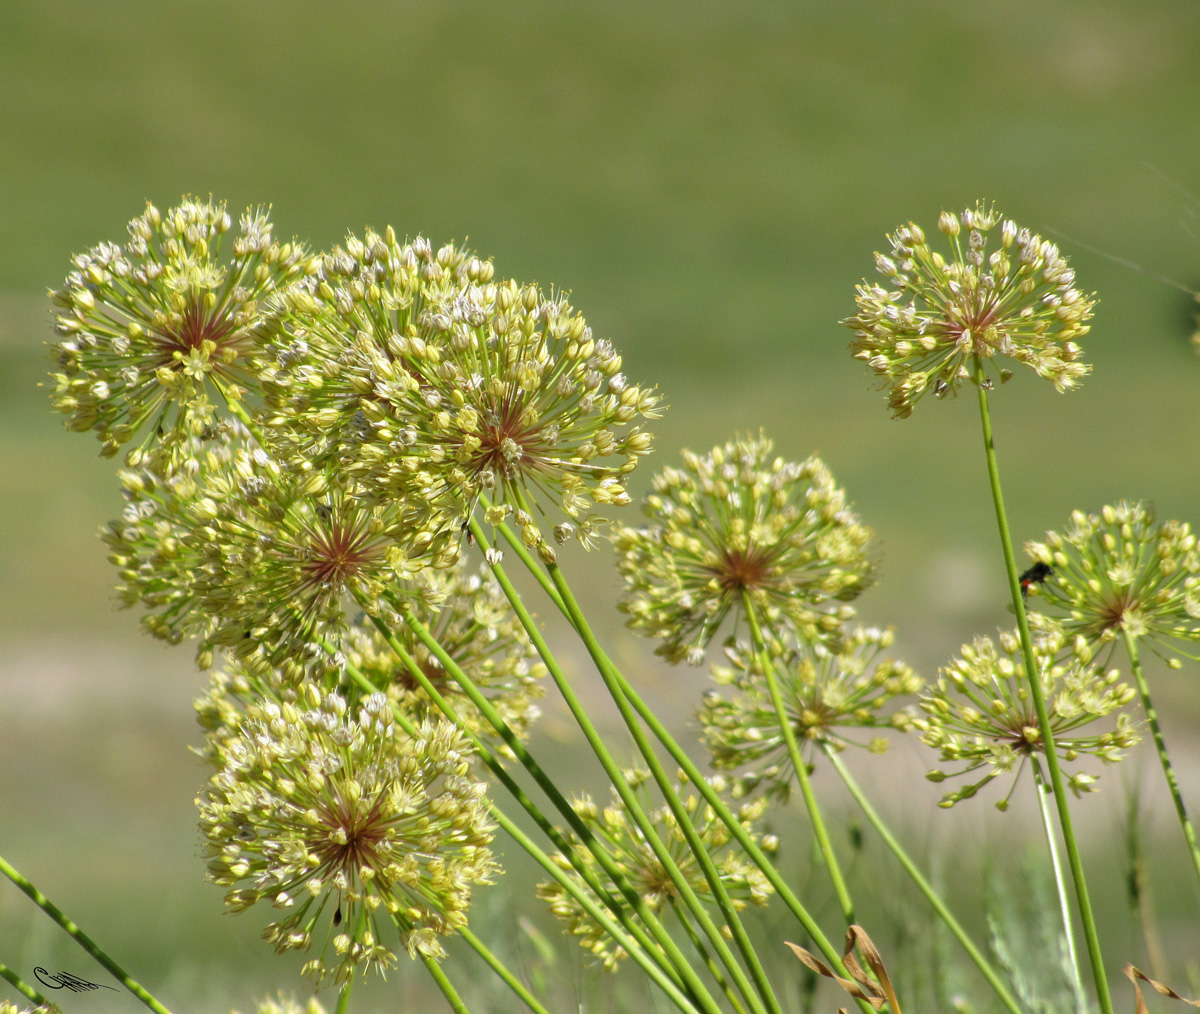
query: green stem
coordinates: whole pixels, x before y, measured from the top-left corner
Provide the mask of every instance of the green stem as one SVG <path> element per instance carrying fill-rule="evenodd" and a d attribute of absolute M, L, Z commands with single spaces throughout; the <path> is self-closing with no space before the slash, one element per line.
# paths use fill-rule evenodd
<path fill-rule="evenodd" d="M 607 656 L 602 654 L 600 666 L 602 677 L 614 683 L 655 737 L 667 750 L 673 760 L 701 793 L 752 862 L 765 875 L 775 891 L 821 953 L 839 975 L 850 978 L 839 952 L 830 942 L 768 857 L 745 830 L 722 798 L 710 785 L 695 763 L 660 721 L 655 713 Z M 526 565 L 552 601 L 569 622 L 571 617 L 557 591 L 514 533 L 505 524 L 498 530 Z M 865 1000 L 856 1000 L 858 1007 L 866 1014 L 874 1014 L 871 1007 Z"/>
<path fill-rule="evenodd" d="M 457 933 L 510 988 L 519 999 L 536 1014 L 550 1014 L 547 1010 L 517 977 L 484 945 L 482 941 L 467 928 L 463 927 Z"/>
<path fill-rule="evenodd" d="M 1071 872 L 1079 915 L 1083 929 L 1098 1000 L 1102 1014 L 1113 1014 L 1112 1000 L 1104 970 L 1099 938 L 1054 742 L 1039 671 L 1034 654 L 1002 492 L 988 405 L 986 379 L 981 360 L 976 355 L 974 363 L 974 379 L 978 393 L 982 432 L 990 484 L 1000 538 L 1030 691 L 1036 714 L 1060 826 Z"/>
<path fill-rule="evenodd" d="M 49 1002 L 31 986 L 23 981 L 19 975 L 2 962 L 0 962 L 0 977 L 6 980 L 37 1006 L 44 1006 Z"/>
<path fill-rule="evenodd" d="M 336 1010 L 336 1014 L 345 1014 L 349 1007 L 349 1002 L 354 980 L 352 977 L 342 987 L 339 992 L 338 1000 Z"/>
<path fill-rule="evenodd" d="M 844 921 L 847 928 L 856 922 L 853 904 L 838 862 L 812 786 L 807 764 L 804 760 L 779 689 L 776 671 L 769 655 L 755 609 L 748 593 L 743 590 L 743 606 L 751 631 L 754 651 L 763 670 L 778 724 L 785 741 L 789 757 L 795 770 L 814 833 L 841 908 Z"/>
<path fill-rule="evenodd" d="M 628 908 L 615 901 L 571 847 L 512 778 L 488 747 L 465 727 L 452 705 L 439 693 L 417 663 L 381 619 L 371 617 L 374 624 L 434 704 L 468 736 L 483 762 L 533 819 L 594 893 L 623 922 L 629 933 L 622 932 L 593 899 L 572 880 L 493 804 L 492 813 L 503 830 L 523 848 L 608 931 L 681 1010 L 694 1010 L 697 1005 L 712 1013 L 717 1008 L 666 930 L 625 878 L 603 847 L 595 843 L 590 831 L 498 714 L 430 634 L 413 616 L 409 621 L 413 629 L 503 738 L 591 851 L 625 896 Z M 360 686 L 372 692 L 378 689 L 358 670 L 347 664 L 347 671 Z M 409 718 L 396 708 L 397 721 L 411 733 L 413 726 Z M 654 942 L 629 914 L 630 907 L 655 936 Z M 691 993 L 692 1000 L 682 994 L 683 987 Z"/>
<path fill-rule="evenodd" d="M 755 982 L 759 995 L 774 1013 L 779 1011 L 779 1006 L 756 951 L 748 937 L 716 867 L 699 837 L 668 776 L 620 686 L 605 674 L 607 657 L 595 638 L 557 563 L 546 567 L 564 604 L 571 615 L 572 623 L 596 665 L 627 727 L 686 838 L 689 850 L 700 865 L 716 901 Z M 745 996 L 745 988 L 740 980 L 741 967 L 733 963 L 730 971 Z M 722 952 L 724 942 L 721 938 L 718 951 L 728 967 L 731 959 Z"/>
<path fill-rule="evenodd" d="M 724 994 L 736 1014 L 746 1014 L 745 1009 L 738 998 L 732 987 L 722 972 L 720 966 L 715 962 L 695 928 L 688 919 L 685 913 L 676 909 L 676 914 L 695 950 Z"/>
<path fill-rule="evenodd" d="M 501 566 L 493 563 L 492 570 L 513 609 L 559 690 L 573 717 L 628 813 L 685 905 L 692 914 L 752 1008 L 761 1012 L 761 1004 L 721 934 L 654 827 L 618 765 L 546 643 L 536 623 Z M 472 517 L 471 529 L 482 548 L 488 548 L 486 536 L 478 522 Z M 558 585 L 560 596 L 570 605 L 562 588 Z M 557 568 L 550 568 L 552 577 Z"/>
<path fill-rule="evenodd" d="M 1036 787 L 1040 814 L 1050 856 L 1063 926 L 1068 958 L 1071 968 L 1076 997 L 1081 999 L 1084 995 L 1072 916 L 1062 866 L 1061 854 L 1058 845 L 1048 804 L 1046 798 L 1050 791 L 1044 780 L 1038 760 L 1034 756 L 1031 766 Z"/>
<path fill-rule="evenodd" d="M 88 936 L 50 901 L 40 891 L 5 860 L 0 856 L 0 870 L 89 954 L 145 1005 L 158 1014 L 169 1014 L 168 1010 L 143 987 L 131 977 Z"/>
<path fill-rule="evenodd" d="M 1131 667 L 1165 778 L 1189 851 L 1195 872 L 1200 879 L 1200 850 L 1195 829 L 1188 815 L 1162 733 L 1157 714 L 1151 699 L 1149 687 L 1141 663 L 1136 639 L 1126 629 L 1123 633 L 1125 646 L 1130 659 Z"/>
<path fill-rule="evenodd" d="M 431 957 L 422 955 L 422 960 L 430 974 L 447 1000 L 454 1014 L 469 1014 L 469 1010 L 451 983 L 437 960 Z"/>
<path fill-rule="evenodd" d="M 935 912 L 952 933 L 1006 1008 L 1014 1014 L 1025 1014 L 999 975 L 969 936 L 933 886 L 923 874 L 892 833 L 865 795 L 831 744 L 822 743 L 823 751 L 870 823 L 922 893 Z"/>

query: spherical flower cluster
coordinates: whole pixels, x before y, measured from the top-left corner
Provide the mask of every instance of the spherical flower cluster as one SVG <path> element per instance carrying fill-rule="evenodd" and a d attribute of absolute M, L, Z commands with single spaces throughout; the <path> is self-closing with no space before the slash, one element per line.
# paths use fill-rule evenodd
<path fill-rule="evenodd" d="M 890 389 L 889 404 L 896 418 L 908 417 L 918 399 L 931 389 L 936 396 L 955 393 L 962 380 L 974 380 L 974 364 L 1005 356 L 1031 368 L 1063 392 L 1089 371 L 1074 340 L 1087 333 L 1095 300 L 1074 287 L 1074 273 L 1056 246 L 980 204 L 958 215 L 943 212 L 938 225 L 953 247 L 948 259 L 929 247 L 923 230 L 913 222 L 889 236 L 890 254 L 876 254 L 876 268 L 886 281 L 882 284 L 863 283 L 857 287 L 858 314 L 842 322 L 857 333 L 850 347 L 855 357 L 866 362 Z M 988 232 L 1000 224 L 1000 248 L 987 252 Z M 1008 380 L 1009 370 L 999 369 L 1000 380 Z"/>
<path fill-rule="evenodd" d="M 219 644 L 239 654 L 264 651 L 270 659 L 291 664 L 320 650 L 317 639 L 338 639 L 361 601 L 375 601 L 399 579 L 416 579 L 424 569 L 450 567 L 458 557 L 458 534 L 448 526 L 403 510 L 397 501 L 369 502 L 332 470 L 287 468 L 256 446 L 241 425 L 231 422 L 189 459 L 193 466 L 160 478 L 150 467 L 122 474 L 128 502 L 124 517 L 103 532 L 124 583 L 120 592 L 127 606 L 139 601 L 149 610 L 142 624 L 157 636 L 176 644 L 186 636 L 200 636 L 202 656 Z M 430 593 L 416 583 L 403 586 L 415 595 Z"/>
<path fill-rule="evenodd" d="M 536 702 L 544 695 L 545 667 L 499 585 L 486 567 L 474 574 L 461 567 L 427 574 L 439 586 L 427 601 L 415 602 L 413 609 L 449 657 L 466 674 L 513 732 L 523 738 L 541 712 Z M 417 721 L 441 714 L 422 688 L 374 626 L 355 625 L 342 643 L 342 653 L 396 706 Z M 424 676 L 456 710 L 462 726 L 477 736 L 493 741 L 494 749 L 506 755 L 508 751 L 489 722 L 480 713 L 437 658 L 406 623 L 397 624 L 392 633 L 414 659 Z"/>
<path fill-rule="evenodd" d="M 678 903 L 678 889 L 631 818 L 614 791 L 610 805 L 601 809 L 586 795 L 573 802 L 573 808 L 648 907 L 654 911 Z M 744 858 L 741 848 L 730 847 L 731 835 L 725 824 L 680 773 L 680 794 L 690 821 L 713 862 L 735 908 L 742 909 L 746 904 L 765 905 L 774 891 L 760 870 Z M 557 881 L 539 884 L 537 896 L 549 902 L 553 914 L 564 920 L 583 948 L 601 960 L 606 969 L 613 970 L 627 953 Z M 649 772 L 639 769 L 625 772 L 629 782 L 642 796 L 652 824 L 689 885 L 701 900 L 711 900 L 711 887 L 668 805 L 652 808 L 646 788 Z M 766 852 L 774 852 L 779 842 L 771 835 L 762 835 L 754 828 L 766 809 L 767 801 L 761 798 L 741 805 L 735 813 L 741 826 Z M 621 897 L 615 883 L 582 845 L 577 852 L 610 896 Z M 717 775 L 707 781 L 719 794 L 727 791 L 725 779 Z M 572 869 L 566 858 L 557 854 L 554 861 L 565 870 Z"/>
<path fill-rule="evenodd" d="M 650 435 L 633 423 L 658 417 L 657 396 L 626 381 L 619 356 L 608 341 L 597 339 L 563 296 L 511 281 L 495 282 L 493 266 L 449 244 L 436 251 L 422 238 L 401 246 L 390 228 L 382 236 L 370 231 L 322 258 L 313 290 L 292 291 L 285 310 L 264 328 L 268 349 L 261 376 L 281 431 L 276 438 L 307 458 L 338 455 L 348 473 L 377 495 L 438 504 L 462 519 L 484 494 L 495 504 L 494 522 L 513 512 L 530 547 L 544 542 L 533 504 L 540 498 L 552 499 L 571 519 L 582 517 L 592 504 L 626 504 L 624 477 L 650 448 Z"/>
<path fill-rule="evenodd" d="M 412 609 L 459 668 L 463 670 L 512 731 L 523 738 L 541 712 L 536 702 L 546 693 L 542 681 L 546 670 L 490 571 L 470 574 L 460 565 L 443 572 L 422 571 L 423 594 L 412 602 Z M 377 628 L 365 616 L 351 619 L 335 653 L 325 655 L 322 685 L 334 686 L 352 707 L 368 693 L 345 672 L 351 665 L 415 724 L 444 717 Z M 296 699 L 290 670 L 269 662 L 260 653 L 229 660 L 224 670 L 214 673 L 208 689 L 195 705 L 207 741 L 200 754 L 219 764 L 225 742 L 237 736 L 248 706 L 264 699 L 281 702 Z M 415 660 L 422 673 L 455 710 L 462 728 L 478 737 L 493 740 L 493 749 L 506 756 L 509 751 L 491 726 L 407 623 L 397 622 L 391 634 Z"/>
<path fill-rule="evenodd" d="M 1141 502 L 1122 502 L 1104 507 L 1098 515 L 1075 511 L 1062 532 L 1048 532 L 1044 543 L 1027 543 L 1026 552 L 1050 571 L 1035 590 L 1050 605 L 1054 620 L 1069 633 L 1081 635 L 1094 644 L 1107 644 L 1124 635 L 1170 646 L 1172 642 L 1200 643 L 1200 550 L 1188 524 L 1172 521 L 1156 522 L 1152 508 Z"/>
<path fill-rule="evenodd" d="M 791 633 L 808 642 L 837 637 L 852 611 L 846 604 L 869 584 L 871 569 L 865 550 L 871 534 L 847 505 L 845 495 L 822 462 L 814 456 L 799 464 L 771 456 L 772 442 L 761 436 L 741 437 L 702 456 L 684 451 L 684 469 L 669 468 L 657 475 L 643 509 L 652 522 L 647 528 L 620 527 L 613 538 L 627 591 L 620 605 L 630 627 L 661 640 L 658 652 L 674 663 L 684 658 L 698 665 L 709 642 L 729 615 L 738 616 L 747 596 L 762 626 L 778 635 Z"/>
<path fill-rule="evenodd" d="M 834 650 L 823 644 L 774 642 L 770 657 L 786 714 L 798 743 L 817 743 L 841 750 L 849 741 L 845 733 L 850 729 L 910 728 L 914 717 L 904 708 L 882 718 L 879 711 L 897 698 L 918 693 L 924 684 L 910 667 L 882 654 L 894 641 L 894 631 L 854 627 Z M 713 666 L 714 680 L 734 690 L 732 698 L 708 691 L 697 714 L 716 769 L 739 770 L 743 789 L 763 787 L 767 793 L 787 798 L 795 775 L 759 658 L 746 645 L 736 644 L 726 649 L 729 666 Z M 868 745 L 873 752 L 884 752 L 888 740 L 875 736 Z"/>
<path fill-rule="evenodd" d="M 109 559 L 119 570 L 120 583 L 116 589 L 122 607 L 144 606 L 141 627 L 154 636 L 174 645 L 193 635 L 204 641 L 215 629 L 218 621 L 205 609 L 192 581 L 204 563 L 202 548 L 194 537 L 196 525 L 188 511 L 207 475 L 227 468 L 237 448 L 244 445 L 249 435 L 236 421 L 221 420 L 201 435 L 192 434 L 174 443 L 168 462 L 151 453 L 129 455 L 136 465 L 119 474 L 126 508 L 100 532 L 109 549 Z"/>
<path fill-rule="evenodd" d="M 920 701 L 924 715 L 914 721 L 924 743 L 938 750 L 943 761 L 965 765 L 955 772 L 931 771 L 927 777 L 936 782 L 984 769 L 986 773 L 979 781 L 946 795 L 940 803 L 944 808 L 974 795 L 995 777 L 1015 770 L 1018 776 L 1026 763 L 1045 751 L 1016 631 L 1001 633 L 998 646 L 989 638 L 980 638 L 962 648 L 962 656 L 940 671 L 938 681 Z M 1118 713 L 1114 727 L 1105 732 L 1080 733 L 1086 726 L 1117 711 L 1137 696 L 1133 688 L 1119 681 L 1117 670 L 1103 671 L 1093 665 L 1087 644 L 1078 639 L 1067 647 L 1061 631 L 1049 631 L 1036 639 L 1033 646 L 1057 755 L 1063 762 L 1073 762 L 1082 754 L 1091 754 L 1106 763 L 1114 763 L 1140 738 L 1127 713 Z M 1068 778 L 1068 785 L 1077 795 L 1088 790 L 1095 778 L 1079 771 Z"/>
<path fill-rule="evenodd" d="M 255 1014 L 326 1014 L 325 1009 L 316 997 L 309 998 L 307 1002 L 302 1003 L 293 996 L 286 996 L 281 991 L 276 998 L 266 998 L 258 1002 L 254 1008 Z M 239 1014 L 235 1011 L 230 1014 Z"/>
<path fill-rule="evenodd" d="M 123 245 L 103 243 L 78 257 L 63 289 L 53 294 L 60 340 L 53 350 L 61 372 L 54 374 L 52 401 L 74 431 L 96 430 L 104 455 L 113 455 L 147 425 L 161 433 L 210 421 L 214 407 L 209 394 L 240 399 L 253 380 L 246 364 L 254 330 L 267 301 L 306 275 L 311 259 L 301 244 L 275 242 L 265 209 L 248 209 L 241 218 L 236 236 L 226 239 L 234 224 L 224 205 L 186 200 L 163 214 L 152 205 L 128 226 L 130 239 Z"/>
<path fill-rule="evenodd" d="M 318 947 L 320 952 L 306 963 L 304 972 L 319 980 L 348 981 L 356 970 L 384 969 L 395 963 L 397 944 L 413 955 L 444 956 L 440 939 L 464 927 L 472 885 L 490 882 L 496 870 L 488 847 L 494 833 L 482 784 L 469 779 L 472 756 L 464 735 L 448 723 L 424 723 L 411 738 L 396 729 L 384 694 L 371 695 L 354 714 L 341 697 L 307 684 L 295 702 L 265 702 L 249 707 L 239 735 L 225 744 L 222 764 L 198 802 L 212 881 L 228 888 L 225 904 L 236 913 L 264 899 L 287 914 L 264 931 L 279 953 Z"/>

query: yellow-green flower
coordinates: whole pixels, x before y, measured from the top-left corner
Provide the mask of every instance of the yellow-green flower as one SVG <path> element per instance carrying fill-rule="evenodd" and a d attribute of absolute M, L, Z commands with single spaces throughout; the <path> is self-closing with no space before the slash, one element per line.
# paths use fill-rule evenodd
<path fill-rule="evenodd" d="M 1145 503 L 1124 501 L 1103 507 L 1097 515 L 1075 511 L 1062 532 L 1048 532 L 1044 542 L 1026 544 L 1026 552 L 1050 571 L 1031 591 L 1046 601 L 1056 623 L 1070 634 L 1079 635 L 1096 645 L 1110 644 L 1123 635 L 1153 641 L 1167 649 L 1200 642 L 1200 550 L 1188 524 L 1174 521 L 1156 522 L 1153 509 Z"/>
<path fill-rule="evenodd" d="M 309 998 L 307 1002 L 302 1003 L 293 996 L 288 996 L 280 992 L 276 998 L 268 998 L 258 1001 L 254 1009 L 255 1014 L 326 1014 L 325 1009 L 316 997 Z M 230 1014 L 239 1014 L 234 1011 Z"/>
<path fill-rule="evenodd" d="M 423 622 L 444 649 L 517 735 L 524 737 L 540 713 L 537 702 L 544 694 L 545 667 L 489 570 L 470 574 L 461 564 L 444 571 L 422 571 L 419 593 L 407 592 L 414 614 Z M 307 676 L 340 693 L 353 707 L 368 693 L 345 672 L 351 665 L 415 723 L 442 718 L 439 710 L 368 618 L 351 617 L 336 650 L 308 667 Z M 295 698 L 293 667 L 271 664 L 261 652 L 227 660 L 224 670 L 214 673 L 208 689 L 195 705 L 206 742 L 200 753 L 219 765 L 225 743 L 237 736 L 248 706 L 268 699 L 281 703 Z M 411 654 L 422 672 L 458 714 L 462 727 L 479 737 L 491 740 L 494 751 L 507 755 L 508 748 L 434 656 L 402 620 L 392 626 L 392 636 Z"/>
<path fill-rule="evenodd" d="M 857 333 L 849 348 L 890 388 L 889 406 L 897 418 L 908 417 L 917 401 L 930 390 L 938 397 L 954 393 L 964 380 L 974 380 L 974 361 L 992 364 L 1000 356 L 1028 366 L 1063 392 L 1089 371 L 1074 340 L 1086 334 L 1095 300 L 1074 287 L 1074 272 L 1055 245 L 1001 217 L 993 208 L 980 203 L 959 215 L 943 212 L 938 226 L 950 241 L 949 257 L 931 249 L 921 228 L 913 222 L 889 235 L 890 253 L 876 255 L 876 267 L 885 282 L 857 286 L 858 314 L 842 322 Z M 988 252 L 989 232 L 1000 225 L 999 247 Z M 1001 381 L 1009 379 L 1010 371 L 999 364 L 994 369 Z"/>
<path fill-rule="evenodd" d="M 611 804 L 602 809 L 586 794 L 573 801 L 573 808 L 649 908 L 657 912 L 678 903 L 678 889 L 613 790 Z M 741 849 L 733 846 L 729 829 L 681 774 L 679 785 L 681 798 L 691 823 L 714 863 L 735 908 L 742 909 L 746 904 L 765 905 L 773 891 L 762 872 L 745 858 Z M 702 900 L 711 900 L 711 888 L 676 819 L 667 804 L 653 809 L 648 790 L 649 771 L 637 769 L 625 772 L 627 780 L 643 799 L 653 826 L 692 890 Z M 538 894 L 579 939 L 582 947 L 600 959 L 606 969 L 614 970 L 626 952 L 556 880 L 538 885 Z M 766 852 L 774 852 L 779 842 L 771 835 L 763 835 L 755 828 L 767 806 L 767 800 L 762 797 L 740 805 L 735 814 L 742 827 Z M 621 897 L 613 880 L 595 860 L 590 852 L 570 836 L 580 855 L 610 896 Z M 707 781 L 718 792 L 726 792 L 728 785 L 724 777 L 716 776 Z M 566 871 L 572 870 L 566 858 L 557 854 L 554 861 Z M 585 890 L 584 880 L 571 872 Z"/>
<path fill-rule="evenodd" d="M 906 708 L 882 717 L 881 710 L 894 699 L 918 693 L 924 684 L 909 666 L 883 654 L 894 641 L 892 629 L 854 627 L 834 649 L 822 644 L 771 642 L 771 659 L 784 709 L 799 744 L 818 743 L 840 749 L 853 741 L 851 730 L 887 728 L 909 729 L 914 718 Z M 743 789 L 762 787 L 771 794 L 786 797 L 796 777 L 759 658 L 744 644 L 735 644 L 725 649 L 729 665 L 713 666 L 714 680 L 734 692 L 727 697 L 714 690 L 706 693 L 698 714 L 703 738 L 711 753 L 714 768 L 737 772 Z M 866 745 L 874 752 L 884 752 L 888 740 L 875 736 Z"/>
<path fill-rule="evenodd" d="M 938 750 L 943 761 L 962 765 L 956 772 L 931 771 L 927 777 L 936 782 L 984 770 L 983 778 L 945 796 L 939 805 L 946 807 L 976 794 L 987 783 L 1002 774 L 1015 772 L 1018 777 L 1027 762 L 1046 752 L 1031 696 L 1018 634 L 1012 631 L 999 634 L 999 646 L 984 636 L 961 648 L 961 656 L 939 671 L 938 681 L 920 701 L 924 715 L 914 721 L 923 743 Z M 1077 640 L 1068 646 L 1061 631 L 1044 622 L 1050 629 L 1036 639 L 1033 646 L 1057 755 L 1063 763 L 1074 763 L 1080 755 L 1091 754 L 1105 763 L 1114 763 L 1140 738 L 1128 714 L 1118 711 L 1136 697 L 1135 689 L 1121 682 L 1115 669 L 1104 671 L 1092 664 L 1087 644 Z M 1068 785 L 1076 795 L 1089 790 L 1095 778 L 1078 771 L 1068 778 Z M 1118 712 L 1115 724 L 1105 731 L 1080 733 L 1087 725 Z M 1008 797 L 997 806 L 1004 809 Z"/>
<path fill-rule="evenodd" d="M 318 950 L 303 970 L 318 980 L 348 981 L 357 969 L 383 971 L 395 963 L 397 947 L 438 959 L 445 954 L 440 939 L 464 927 L 472 886 L 490 882 L 497 870 L 489 849 L 494 827 L 484 795 L 486 785 L 469 778 L 473 754 L 463 734 L 446 722 L 423 723 L 412 737 L 397 730 L 384 694 L 370 695 L 355 712 L 343 698 L 306 684 L 294 702 L 251 704 L 238 735 L 223 745 L 221 766 L 198 801 L 211 881 L 229 888 L 224 901 L 232 911 L 243 911 L 261 900 L 286 913 L 263 933 L 279 952 Z"/>
<path fill-rule="evenodd" d="M 865 551 L 871 534 L 852 511 L 825 465 L 814 456 L 799 464 L 772 456 L 771 440 L 742 436 L 701 456 L 685 450 L 683 469 L 668 468 L 657 475 L 642 508 L 652 523 L 642 528 L 620 527 L 612 537 L 627 590 L 619 607 L 627 615 L 629 626 L 662 642 L 657 652 L 674 662 L 685 658 L 698 665 L 708 644 L 727 617 L 740 615 L 747 595 L 767 632 L 781 636 L 793 631 L 802 641 L 836 638 L 852 612 L 847 604 L 869 584 L 871 566 Z"/>
<path fill-rule="evenodd" d="M 327 467 L 306 469 L 277 461 L 254 443 L 245 429 L 235 422 L 217 428 L 212 439 L 187 454 L 192 466 L 161 477 L 150 467 L 122 473 L 128 504 L 124 515 L 103 533 L 121 570 L 123 601 L 128 605 L 140 602 L 148 609 L 142 624 L 152 633 L 174 644 L 191 635 L 200 639 L 203 660 L 219 645 L 239 655 L 257 652 L 300 673 L 307 662 L 325 655 L 319 640 L 338 640 L 355 614 L 369 601 L 377 615 L 387 609 L 382 594 L 399 589 L 403 595 L 429 595 L 418 579 L 422 570 L 452 566 L 458 555 L 459 533 L 446 522 L 414 512 L 404 513 L 398 500 L 369 501 L 351 480 Z"/>
<path fill-rule="evenodd" d="M 650 447 L 650 436 L 635 423 L 658 416 L 656 395 L 627 381 L 612 343 L 596 337 L 562 294 L 494 279 L 493 266 L 450 244 L 436 251 L 422 238 L 402 246 L 390 228 L 383 236 L 369 231 L 322 258 L 314 289 L 290 292 L 284 310 L 264 328 L 268 349 L 262 380 L 276 413 L 270 438 L 284 447 L 281 457 L 297 454 L 311 460 L 333 455 L 374 496 L 438 505 L 462 521 L 483 495 L 493 501 L 492 523 L 512 515 L 530 547 L 544 542 L 537 513 L 548 500 L 572 519 L 585 518 L 589 506 L 628 503 L 623 478 Z"/>
<path fill-rule="evenodd" d="M 236 234 L 224 204 L 187 199 L 164 214 L 152 205 L 128 226 L 129 239 L 125 244 L 103 243 L 78 257 L 63 289 L 53 294 L 59 342 L 52 348 L 61 372 L 53 374 L 52 401 L 74 431 L 96 430 L 104 455 L 113 455 L 145 427 L 161 435 L 212 421 L 215 404 L 242 397 L 256 384 L 247 359 L 254 345 L 252 335 L 268 300 L 306 275 L 311 259 L 301 244 L 275 242 L 265 209 L 248 209 L 241 217 Z"/>

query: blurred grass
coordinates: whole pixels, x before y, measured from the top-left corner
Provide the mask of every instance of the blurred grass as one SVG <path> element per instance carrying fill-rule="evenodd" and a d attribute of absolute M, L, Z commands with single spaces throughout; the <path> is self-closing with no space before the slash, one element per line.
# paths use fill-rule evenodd
<path fill-rule="evenodd" d="M 1119 496 L 1152 498 L 1163 516 L 1200 520 L 1198 362 L 1189 346 L 1191 297 L 1150 277 L 1161 273 L 1189 287 L 1200 281 L 1194 190 L 1200 8 L 1189 0 L 974 4 L 929 0 L 901 4 L 654 3 L 284 3 L 10 0 L 0 10 L 0 675 L 0 848 L 48 885 L 96 889 L 92 912 L 104 920 L 105 888 L 128 882 L 129 946 L 145 936 L 153 898 L 168 896 L 192 934 L 153 940 L 148 964 L 215 1011 L 228 997 L 203 993 L 230 957 L 229 941 L 254 936 L 237 920 L 218 920 L 216 891 L 199 884 L 189 799 L 203 776 L 182 751 L 192 734 L 186 702 L 200 684 L 185 655 L 139 641 L 132 614 L 112 615 L 111 574 L 94 530 L 119 508 L 112 471 L 90 438 L 64 433 L 40 390 L 49 316 L 43 292 L 62 283 L 72 253 L 120 236 L 148 198 L 165 208 L 186 192 L 272 206 L 278 232 L 325 246 L 368 223 L 439 241 L 465 237 L 507 276 L 567 287 L 598 333 L 615 340 L 630 377 L 659 384 L 671 406 L 635 492 L 684 445 L 701 448 L 763 425 L 789 457 L 820 451 L 879 536 L 882 583 L 861 601 L 864 617 L 898 625 L 901 650 L 928 673 L 966 638 L 1008 623 L 972 400 L 923 406 L 910 421 L 892 422 L 837 327 L 887 230 L 984 197 L 1035 230 L 1053 230 L 1101 304 L 1087 347 L 1096 373 L 1069 398 L 1023 375 L 996 396 L 997 441 L 1016 535 L 1022 542 Z M 683 722 L 704 674 L 663 674 L 643 645 L 621 640 L 619 650 Z M 1160 709 L 1178 739 L 1200 720 L 1191 674 L 1158 673 Z M 0 890 L 0 956 L 28 924 Z M 613 584 L 604 554 L 587 599 L 602 611 Z M 946 815 L 946 826 L 967 834 L 972 816 Z M 1137 263 L 1148 275 L 1117 265 L 1089 248 Z M 170 831 L 144 825 L 147 811 L 170 823 Z"/>

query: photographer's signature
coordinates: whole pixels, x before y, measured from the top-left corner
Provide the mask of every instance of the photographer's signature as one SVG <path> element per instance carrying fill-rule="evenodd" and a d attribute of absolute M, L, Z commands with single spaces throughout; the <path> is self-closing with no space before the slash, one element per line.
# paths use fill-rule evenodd
<path fill-rule="evenodd" d="M 94 983 L 65 971 L 53 976 L 43 967 L 37 966 L 33 969 L 35 976 L 42 985 L 50 989 L 68 989 L 74 992 L 81 992 L 104 988 L 116 991 L 114 987 Z"/>

